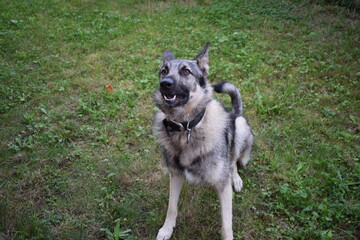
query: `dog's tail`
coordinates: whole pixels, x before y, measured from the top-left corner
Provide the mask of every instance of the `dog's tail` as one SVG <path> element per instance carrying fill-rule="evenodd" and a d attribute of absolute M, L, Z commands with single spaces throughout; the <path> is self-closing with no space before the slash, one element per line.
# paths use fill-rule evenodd
<path fill-rule="evenodd" d="M 213 88 L 215 92 L 220 93 L 224 93 L 229 94 L 231 98 L 232 108 L 232 112 L 237 116 L 241 116 L 243 113 L 242 101 L 240 92 L 239 91 L 232 83 L 224 82 L 225 83 L 221 83 L 213 85 Z"/>

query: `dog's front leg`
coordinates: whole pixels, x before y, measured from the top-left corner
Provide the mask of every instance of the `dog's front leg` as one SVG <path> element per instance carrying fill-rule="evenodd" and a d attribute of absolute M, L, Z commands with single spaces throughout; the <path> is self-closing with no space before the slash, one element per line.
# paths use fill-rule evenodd
<path fill-rule="evenodd" d="M 178 212 L 177 208 L 179 197 L 181 190 L 183 184 L 184 178 L 183 176 L 177 173 L 171 173 L 170 176 L 170 191 L 169 202 L 166 219 L 163 226 L 162 227 L 159 231 L 157 235 L 157 240 L 169 240 L 173 232 L 173 230 L 176 224 L 176 220 Z"/>
<path fill-rule="evenodd" d="M 225 186 L 219 187 L 217 189 L 219 197 L 221 207 L 222 227 L 222 238 L 225 240 L 231 240 L 233 239 L 232 220 L 232 188 L 230 178 L 229 180 Z"/>

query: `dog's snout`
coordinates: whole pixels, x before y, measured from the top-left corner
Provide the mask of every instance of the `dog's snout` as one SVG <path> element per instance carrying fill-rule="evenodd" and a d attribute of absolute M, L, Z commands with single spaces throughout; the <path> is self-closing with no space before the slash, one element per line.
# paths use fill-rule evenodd
<path fill-rule="evenodd" d="M 171 89 L 173 87 L 174 83 L 174 81 L 173 80 L 169 78 L 164 78 L 166 79 L 162 79 L 160 82 L 160 84 L 161 88 L 166 89 Z"/>

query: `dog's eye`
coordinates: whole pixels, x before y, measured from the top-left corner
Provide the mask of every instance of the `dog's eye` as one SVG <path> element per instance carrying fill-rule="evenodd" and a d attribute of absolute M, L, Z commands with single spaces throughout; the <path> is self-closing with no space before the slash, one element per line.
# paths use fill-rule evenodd
<path fill-rule="evenodd" d="M 185 75 L 189 75 L 191 73 L 190 70 L 186 69 L 183 69 L 182 73 Z"/>
<path fill-rule="evenodd" d="M 169 71 L 165 68 L 163 68 L 162 70 L 161 68 L 161 73 L 162 75 L 166 75 L 168 72 Z"/>

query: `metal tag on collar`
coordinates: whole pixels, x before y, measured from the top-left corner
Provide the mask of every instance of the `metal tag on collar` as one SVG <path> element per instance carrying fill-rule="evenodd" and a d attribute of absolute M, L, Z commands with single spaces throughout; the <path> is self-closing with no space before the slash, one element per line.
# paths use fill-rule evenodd
<path fill-rule="evenodd" d="M 189 140 L 191 136 L 192 129 L 190 128 L 189 127 L 189 123 L 188 121 L 187 125 L 186 129 L 187 128 L 186 130 L 188 131 L 187 136 L 187 145 L 189 142 Z"/>

